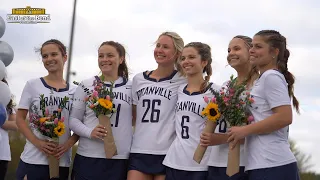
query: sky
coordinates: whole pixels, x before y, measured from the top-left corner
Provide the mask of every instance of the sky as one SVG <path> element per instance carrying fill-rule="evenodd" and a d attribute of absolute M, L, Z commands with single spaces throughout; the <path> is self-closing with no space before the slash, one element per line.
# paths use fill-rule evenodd
<path fill-rule="evenodd" d="M 82 0 L 77 2 L 76 19 L 71 68 L 77 74 L 71 77 L 71 81 L 80 81 L 100 72 L 97 63 L 97 51 L 100 44 L 104 41 L 111 40 L 116 41 L 124 45 L 128 54 L 126 59 L 128 63 L 131 78 L 136 74 L 143 71 L 155 69 L 157 65 L 153 57 L 154 42 L 163 31 L 176 31 L 184 40 L 185 44 L 194 41 L 198 41 L 209 44 L 212 48 L 213 64 L 213 74 L 210 80 L 220 85 L 227 80 L 231 74 L 235 74 L 234 70 L 228 66 L 226 61 L 228 42 L 236 35 L 246 35 L 251 37 L 260 30 L 267 29 L 277 30 L 287 38 L 288 49 L 291 53 L 288 65 L 289 70 L 296 76 L 295 92 L 301 106 L 301 115 L 294 113 L 294 119 L 290 129 L 290 138 L 296 141 L 298 146 L 304 153 L 312 155 L 311 163 L 313 166 L 311 170 L 320 172 L 320 135 L 317 130 L 320 125 L 320 96 L 319 92 L 320 84 L 319 58 L 320 46 L 319 36 L 320 28 L 320 21 L 316 18 L 320 16 L 320 2 L 313 0 L 284 0 L 278 1 L 274 0 L 264 1 L 259 0 L 225 1 L 201 0 L 194 1 L 172 0 L 153 1 L 147 0 L 98 0 L 86 1 Z M 7 14 L 11 14 L 12 8 L 24 8 L 28 6 L 36 8 L 45 8 L 51 19 L 50 23 L 44 24 L 7 24 L 6 32 L 0 40 L 9 43 L 15 52 L 12 64 L 7 68 L 10 87 L 18 103 L 23 88 L 27 80 L 47 75 L 42 63 L 41 58 L 35 51 L 44 41 L 55 38 L 60 40 L 69 48 L 73 2 L 60 0 L 53 1 L 45 0 L 40 1 L 29 0 L 26 4 L 26 0 L 0 0 L 0 15 L 6 20 Z"/>

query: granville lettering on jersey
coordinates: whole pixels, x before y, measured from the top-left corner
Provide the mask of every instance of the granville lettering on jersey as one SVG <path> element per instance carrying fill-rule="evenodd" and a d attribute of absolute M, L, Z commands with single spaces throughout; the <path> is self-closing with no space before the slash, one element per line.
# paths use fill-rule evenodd
<path fill-rule="evenodd" d="M 201 105 L 196 104 L 195 102 L 187 101 L 180 101 L 182 102 L 177 102 L 176 104 L 175 111 L 177 112 L 182 111 L 186 111 L 193 112 L 195 114 L 199 115 L 200 117 L 204 117 L 201 114 L 202 110 L 203 112 L 204 107 L 201 108 Z"/>
<path fill-rule="evenodd" d="M 169 101 L 172 95 L 172 91 L 161 87 L 154 86 L 152 87 L 146 87 L 141 89 L 136 92 L 137 93 L 138 101 L 142 96 L 147 95 L 156 95 L 164 97 L 168 99 Z"/>
<path fill-rule="evenodd" d="M 52 95 L 48 97 L 44 97 L 45 105 L 48 106 L 59 106 L 62 101 L 63 101 L 64 97 L 60 97 L 52 96 Z M 66 108 L 69 112 L 72 104 L 70 101 L 70 99 L 66 104 L 66 107 L 65 110 Z"/>
<path fill-rule="evenodd" d="M 131 97 L 124 93 L 120 92 L 113 92 L 114 98 L 117 99 L 121 100 L 129 104 L 130 106 L 131 104 L 131 100 L 132 102 Z"/>

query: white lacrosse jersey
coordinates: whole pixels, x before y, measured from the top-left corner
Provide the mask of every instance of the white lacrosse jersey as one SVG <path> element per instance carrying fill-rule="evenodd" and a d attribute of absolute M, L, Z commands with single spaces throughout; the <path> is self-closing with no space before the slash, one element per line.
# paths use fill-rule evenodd
<path fill-rule="evenodd" d="M 208 163 L 209 166 L 216 167 L 227 167 L 228 157 L 229 148 L 229 144 L 227 143 L 219 145 L 211 146 L 212 147 L 210 157 Z M 222 134 L 227 133 L 228 129 L 227 121 L 224 119 L 220 119 L 215 130 L 215 133 L 220 133 Z M 244 166 L 245 162 L 245 159 L 244 146 L 242 143 L 240 146 L 240 166 Z M 226 81 L 228 82 L 223 83 L 222 87 L 227 88 L 227 83 L 230 81 Z"/>
<path fill-rule="evenodd" d="M 245 150 L 247 155 L 246 170 L 260 169 L 274 167 L 286 165 L 297 161 L 290 149 L 290 145 L 288 141 L 288 127 L 283 128 L 275 131 L 268 134 L 258 135 L 252 135 L 247 137 L 245 143 Z M 251 111 L 254 118 L 254 122 L 253 123 L 265 120 L 268 117 L 274 114 L 272 110 L 273 108 L 285 105 L 291 105 L 291 100 L 289 96 L 287 83 L 284 76 L 279 72 L 275 70 L 266 70 L 260 77 L 256 82 L 252 88 L 251 95 L 253 96 L 254 102 L 250 108 Z"/>
<path fill-rule="evenodd" d="M 9 140 L 9 135 L 8 131 L 0 127 L 0 136 L 2 136 L 2 138 L 0 138 L 0 148 L 1 146 L 0 155 L 0 160 L 11 161 L 11 154 Z M 13 114 L 17 114 L 16 113 L 13 108 L 10 115 L 10 113 L 11 112 L 7 110 L 7 114 L 8 118 L 9 118 L 9 116 Z"/>
<path fill-rule="evenodd" d="M 158 81 L 150 77 L 151 71 L 150 73 L 144 72 L 136 75 L 133 79 L 132 91 L 133 97 L 133 104 L 136 105 L 136 121 L 135 130 L 133 138 L 133 143 L 131 149 L 131 153 L 138 153 L 162 155 L 166 154 L 175 137 L 175 131 L 174 127 L 175 123 L 174 118 L 174 110 L 177 99 L 177 90 L 180 85 L 186 82 L 186 79 L 176 71 L 171 75 Z"/>
<path fill-rule="evenodd" d="M 74 97 L 74 100 L 70 117 L 70 124 L 71 130 L 80 136 L 77 152 L 77 154 L 87 157 L 96 158 L 106 158 L 104 147 L 104 142 L 99 139 L 91 139 L 90 136 L 93 129 L 99 124 L 99 120 L 93 110 L 89 108 L 87 104 L 83 101 L 87 95 L 86 91 L 90 93 L 94 89 L 93 82 L 100 79 L 96 76 L 82 81 L 76 90 Z M 116 111 L 110 118 L 112 130 L 113 135 L 117 149 L 117 155 L 111 158 L 114 159 L 128 159 L 131 145 L 132 141 L 132 99 L 132 82 L 120 77 L 114 82 L 113 92 L 114 96 L 113 103 Z M 111 82 L 103 82 L 108 86 L 106 87 L 111 87 Z"/>
<path fill-rule="evenodd" d="M 210 155 L 211 147 L 209 146 L 206 151 L 200 164 L 193 160 L 193 157 L 196 149 L 200 142 L 200 136 L 202 132 L 205 127 L 206 118 L 200 114 L 207 105 L 207 104 L 204 100 L 205 95 L 211 99 L 211 98 L 215 96 L 211 93 L 210 88 L 214 90 L 219 90 L 221 87 L 211 82 L 206 89 L 205 93 L 195 92 L 191 94 L 186 90 L 187 85 L 183 85 L 179 87 L 178 94 L 178 100 L 176 104 L 175 111 L 176 112 L 175 119 L 175 126 L 176 138 L 170 147 L 164 160 L 163 164 L 171 168 L 180 170 L 189 171 L 207 171 L 208 167 L 207 163 Z"/>
<path fill-rule="evenodd" d="M 64 97 L 69 97 L 69 100 L 65 108 L 62 109 L 61 116 L 64 117 L 65 132 L 59 139 L 59 144 L 63 144 L 68 140 L 71 135 L 69 127 L 69 113 L 71 109 L 73 96 L 76 86 L 69 84 L 68 83 L 66 88 L 57 90 L 47 84 L 43 78 L 38 78 L 27 81 L 22 93 L 18 107 L 18 109 L 24 109 L 29 111 L 29 113 L 35 112 L 35 108 L 41 116 L 42 114 L 42 110 L 40 110 L 40 94 L 44 94 L 46 107 L 51 114 L 58 109 L 60 103 Z M 43 153 L 36 147 L 30 142 L 27 139 L 24 149 L 21 155 L 21 160 L 26 163 L 31 164 L 48 165 L 48 160 L 47 156 Z M 60 160 L 60 166 L 69 167 L 71 162 L 71 148 L 63 156 Z M 45 139 L 33 126 L 30 122 L 30 127 L 34 134 L 40 139 Z"/>

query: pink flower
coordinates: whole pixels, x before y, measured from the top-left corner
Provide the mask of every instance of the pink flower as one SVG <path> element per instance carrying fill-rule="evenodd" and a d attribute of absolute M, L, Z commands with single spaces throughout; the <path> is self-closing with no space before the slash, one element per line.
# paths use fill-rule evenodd
<path fill-rule="evenodd" d="M 48 116 L 49 114 L 49 110 L 47 108 L 45 111 L 45 115 Z"/>
<path fill-rule="evenodd" d="M 204 100 L 207 104 L 209 102 L 209 98 L 206 96 L 205 95 Z"/>
<path fill-rule="evenodd" d="M 57 125 L 58 123 L 58 118 L 55 118 L 54 120 L 54 124 Z"/>
<path fill-rule="evenodd" d="M 254 102 L 254 99 L 253 98 L 249 98 L 249 102 L 252 103 Z"/>
<path fill-rule="evenodd" d="M 64 116 L 63 118 L 62 116 L 60 121 L 63 123 L 65 119 Z"/>
<path fill-rule="evenodd" d="M 93 96 L 96 97 L 98 97 L 98 92 L 94 90 L 93 92 Z"/>
<path fill-rule="evenodd" d="M 212 97 L 211 102 L 216 103 L 216 98 L 214 97 Z"/>
<path fill-rule="evenodd" d="M 43 131 L 45 130 L 45 127 L 43 126 L 42 125 L 40 129 Z"/>
<path fill-rule="evenodd" d="M 230 88 L 229 91 L 232 95 L 235 91 L 233 88 Z"/>
<path fill-rule="evenodd" d="M 106 100 L 110 100 L 110 96 L 108 94 L 106 97 Z"/>
<path fill-rule="evenodd" d="M 229 98 L 228 97 L 224 97 L 223 99 L 225 103 L 229 101 Z"/>
<path fill-rule="evenodd" d="M 250 95 L 250 92 L 248 91 L 247 90 L 246 95 Z"/>
<path fill-rule="evenodd" d="M 44 130 L 48 133 L 51 131 L 48 129 Z"/>
<path fill-rule="evenodd" d="M 254 121 L 254 117 L 251 115 L 247 118 L 248 122 L 250 122 Z"/>

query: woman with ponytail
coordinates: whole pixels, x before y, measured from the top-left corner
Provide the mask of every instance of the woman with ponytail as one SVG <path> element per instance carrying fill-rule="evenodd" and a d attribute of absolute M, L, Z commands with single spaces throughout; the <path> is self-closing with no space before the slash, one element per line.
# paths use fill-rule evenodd
<path fill-rule="evenodd" d="M 200 135 L 205 126 L 206 119 L 201 114 L 202 110 L 206 107 L 207 103 L 204 100 L 205 95 L 211 99 L 213 95 L 209 89 L 220 90 L 219 86 L 213 83 L 209 83 L 210 77 L 212 73 L 211 65 L 212 61 L 211 54 L 211 48 L 206 44 L 199 42 L 193 42 L 188 44 L 184 47 L 180 61 L 180 65 L 187 78 L 187 83 L 180 86 L 178 90 L 178 100 L 175 109 L 175 122 L 176 138 L 169 149 L 163 163 L 167 167 L 166 176 L 166 180 L 206 180 L 208 168 L 207 164 L 210 153 L 210 148 L 208 148 L 202 159 L 200 164 L 193 160 L 193 156 L 200 140 Z M 204 73 L 206 73 L 206 78 L 202 77 Z"/>
<path fill-rule="evenodd" d="M 245 167 L 250 180 L 256 180 L 260 179 L 271 180 L 299 180 L 299 176 L 297 164 L 294 154 L 291 152 L 288 140 L 288 132 L 289 126 L 292 122 L 292 118 L 291 97 L 296 111 L 299 112 L 299 103 L 293 92 L 294 76 L 288 70 L 287 65 L 288 59 L 290 54 L 286 47 L 286 38 L 276 31 L 272 30 L 264 30 L 258 32 L 253 39 L 253 46 L 250 50 L 250 60 L 252 64 L 257 66 L 261 74 L 259 78 L 255 83 L 251 91 L 251 95 L 253 96 L 254 102 L 250 108 L 254 118 L 254 122 L 248 125 L 240 127 L 232 127 L 229 131 L 229 137 L 228 141 L 235 145 L 241 139 L 246 138 L 245 148 L 245 152 L 247 156 Z"/>
<path fill-rule="evenodd" d="M 227 122 L 225 119 L 221 119 L 217 125 L 214 133 L 202 133 L 201 138 L 201 146 L 212 146 L 210 157 L 208 162 L 209 168 L 208 176 L 208 180 L 214 179 L 215 180 L 226 180 L 230 178 L 226 173 L 228 158 L 229 146 L 227 142 L 228 137 L 227 130 Z M 249 50 L 252 46 L 252 39 L 249 37 L 241 35 L 233 37 L 229 44 L 228 48 L 228 52 L 227 61 L 230 66 L 237 71 L 237 84 L 245 84 L 248 92 L 250 90 L 254 82 L 258 77 L 259 75 L 256 67 L 251 65 L 249 58 Z M 244 146 L 242 143 L 240 146 L 240 172 L 235 176 L 245 177 L 244 170 L 244 163 L 245 157 L 244 150 Z M 222 85 L 223 88 L 227 88 L 229 80 Z"/>

